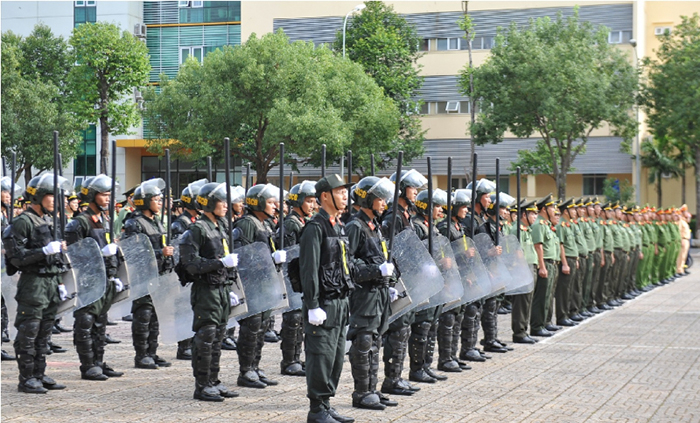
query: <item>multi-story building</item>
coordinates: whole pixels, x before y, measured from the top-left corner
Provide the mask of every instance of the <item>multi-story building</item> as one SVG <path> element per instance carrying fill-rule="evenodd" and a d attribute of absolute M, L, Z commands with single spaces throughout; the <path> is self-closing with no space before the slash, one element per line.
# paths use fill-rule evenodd
<path fill-rule="evenodd" d="M 259 35 L 282 28 L 291 40 L 308 40 L 317 44 L 331 43 L 342 26 L 343 19 L 360 1 L 247 1 L 239 2 L 189 1 L 101 2 L 87 1 L 65 2 L 7 2 L 2 2 L 2 32 L 9 29 L 26 36 L 39 20 L 51 26 L 56 34 L 67 36 L 76 24 L 98 20 L 116 22 L 145 40 L 150 52 L 152 70 L 149 83 L 157 86 L 161 72 L 173 78 L 185 59 L 192 56 L 201 61 L 208 52 L 225 45 L 239 45 L 254 33 Z M 414 25 L 423 40 L 422 47 L 424 54 L 420 61 L 425 82 L 418 96 L 423 101 L 422 122 L 426 130 L 425 155 L 433 158 L 435 180 L 441 186 L 446 187 L 446 157 L 453 156 L 453 187 L 465 185 L 469 169 L 468 100 L 458 89 L 457 76 L 468 60 L 467 46 L 456 22 L 462 15 L 462 1 L 397 1 L 388 3 Z M 605 25 L 610 31 L 608 41 L 628 53 L 631 63 L 653 55 L 659 44 L 657 35 L 681 22 L 681 16 L 700 11 L 700 2 L 625 0 L 605 1 L 545 1 L 533 2 L 505 1 L 499 2 L 469 1 L 469 11 L 475 24 L 476 36 L 472 46 L 475 66 L 486 60 L 498 29 L 514 22 L 525 25 L 532 18 L 572 14 L 575 5 L 580 6 L 580 18 L 596 25 Z M 640 187 L 641 203 L 655 202 L 655 185 L 648 185 L 646 171 L 638 168 L 633 157 L 620 151 L 620 139 L 612 136 L 608 128 L 604 127 L 592 133 L 585 154 L 578 156 L 567 180 L 566 196 L 601 195 L 603 180 L 608 177 L 628 180 Z M 145 149 L 148 135 L 139 128 L 136 134 L 128 137 L 117 135 L 119 172 L 127 187 L 154 176 L 163 175 L 164 167 L 158 157 Z M 518 150 L 532 147 L 538 138 L 520 139 L 507 135 L 503 143 L 476 148 L 481 176 L 493 176 L 495 172 L 495 157 L 501 158 L 502 187 L 514 190 L 515 178 L 508 175 L 508 169 Z M 96 143 L 99 129 L 92 127 L 86 131 L 84 152 L 67 174 L 81 176 L 94 173 L 99 147 Z M 556 191 L 554 181 L 549 175 L 528 175 L 523 191 L 528 197 L 541 196 Z M 680 181 L 663 179 L 664 205 L 681 204 Z M 182 160 L 179 164 L 181 184 L 204 175 L 204 170 Z M 318 177 L 319 169 L 303 168 L 293 179 Z M 425 171 L 425 158 L 417 158 L 410 166 Z M 687 193 L 695 192 L 695 182 L 691 172 L 687 180 Z M 642 123 L 642 133 L 634 144 L 633 152 L 647 133 Z M 240 183 L 241 163 L 237 162 L 234 180 Z M 688 194 L 688 204 L 693 210 L 695 198 Z M 223 180 L 224 175 L 217 165 L 217 179 Z M 141 93 L 135 91 L 133 100 L 138 101 Z M 629 43 L 636 39 L 636 49 Z"/>

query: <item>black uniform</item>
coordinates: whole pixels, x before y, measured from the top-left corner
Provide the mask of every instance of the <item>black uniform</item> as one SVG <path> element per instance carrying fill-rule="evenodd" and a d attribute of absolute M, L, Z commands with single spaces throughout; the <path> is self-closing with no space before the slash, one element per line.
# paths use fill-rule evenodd
<path fill-rule="evenodd" d="M 7 260 L 9 275 L 12 271 L 11 266 L 21 272 L 18 283 L 18 289 L 15 298 L 17 302 L 17 314 L 14 324 L 17 329 L 14 347 L 19 367 L 19 389 L 26 392 L 45 392 L 45 389 L 60 389 L 65 387 L 56 383 L 45 374 L 46 356 L 49 350 L 48 342 L 59 302 L 58 286 L 61 282 L 60 275 L 66 271 L 63 254 L 46 255 L 41 249 L 52 241 L 52 219 L 47 215 L 40 216 L 30 207 L 20 215 L 13 219 L 13 223 L 3 233 L 3 243 Z"/>
<path fill-rule="evenodd" d="M 237 350 L 239 360 L 240 372 L 238 379 L 238 386 L 258 388 L 264 388 L 269 385 L 277 385 L 276 381 L 269 379 L 259 367 L 265 332 L 269 326 L 271 311 L 265 311 L 248 317 L 239 321 L 240 327 L 240 332 L 238 337 Z M 261 242 L 268 246 L 270 252 L 274 252 L 276 248 L 274 237 L 274 231 L 268 220 L 262 221 L 252 214 L 248 214 L 234 223 L 234 245 L 236 249 L 256 242 Z"/>
<path fill-rule="evenodd" d="M 233 397 L 238 395 L 228 390 L 219 380 L 221 349 L 221 342 L 225 336 L 230 310 L 230 287 L 237 277 L 235 269 L 226 269 L 221 260 L 228 252 L 227 229 L 224 219 L 217 219 L 216 223 L 205 217 L 194 222 L 183 235 L 180 245 L 180 262 L 193 282 L 191 289 L 191 303 L 194 315 L 192 329 L 195 333 L 192 349 L 192 366 L 195 379 L 195 399 L 219 400 L 217 394 L 222 397 Z"/>
<path fill-rule="evenodd" d="M 440 315 L 437 332 L 438 346 L 438 369 L 449 372 L 459 372 L 464 368 L 469 368 L 459 362 L 457 357 L 462 321 L 465 315 L 465 311 L 469 306 L 463 305 L 444 312 Z M 446 219 L 437 224 L 438 231 L 451 242 L 460 239 L 468 234 L 465 229 L 462 223 L 458 223 L 453 220 L 449 225 Z"/>
<path fill-rule="evenodd" d="M 74 343 L 81 363 L 80 370 L 83 378 L 100 380 L 104 380 L 106 376 L 119 377 L 121 373 L 113 371 L 103 360 L 106 341 L 106 328 L 108 317 L 107 315 L 117 292 L 113 281 L 117 276 L 118 266 L 124 261 L 119 251 L 115 256 L 103 257 L 106 273 L 104 282 L 106 286 L 104 295 L 95 302 L 74 312 Z M 66 234 L 65 238 L 68 245 L 76 243 L 88 237 L 93 238 L 101 249 L 114 240 L 108 239 L 110 222 L 106 214 L 96 213 L 89 207 L 84 211 L 71 220 L 66 227 Z"/>
<path fill-rule="evenodd" d="M 303 319 L 302 310 L 299 309 L 283 312 L 281 330 L 281 342 L 280 347 L 282 351 L 281 372 L 283 374 L 299 376 L 304 376 L 303 364 L 300 358 L 304 336 L 304 332 L 302 324 Z M 293 211 L 285 217 L 284 224 L 285 233 L 284 246 L 289 247 L 298 243 L 300 239 L 302 231 L 305 225 L 305 219 L 295 211 Z"/>
<path fill-rule="evenodd" d="M 149 295 L 133 301 L 131 312 L 133 313 L 132 329 L 133 344 L 135 349 L 135 360 L 137 367 L 155 368 L 155 366 L 167 367 L 171 364 L 157 356 L 159 325 L 157 315 L 151 297 Z M 162 250 L 165 246 L 165 231 L 158 217 L 149 218 L 140 211 L 135 211 L 124 224 L 124 233 L 122 238 L 126 239 L 140 233 L 148 237 L 155 253 L 159 274 L 172 271 L 174 267 L 173 256 L 163 256 Z"/>
<path fill-rule="evenodd" d="M 176 218 L 171 225 L 171 233 L 174 240 L 187 231 L 192 224 L 196 222 L 198 216 L 188 209 L 185 209 L 183 213 Z M 192 337 L 178 342 L 177 357 L 179 359 L 192 359 L 191 355 Z"/>
<path fill-rule="evenodd" d="M 446 380 L 446 377 L 435 373 L 430 367 L 432 363 L 433 359 L 439 317 L 442 313 L 443 305 L 439 305 L 425 309 L 415 313 L 414 321 L 411 325 L 411 332 L 408 344 L 408 351 L 410 359 L 410 371 L 409 380 L 416 381 L 433 383 L 430 378 L 438 380 Z M 424 215 L 416 214 L 412 219 L 413 226 L 418 236 L 421 240 L 427 240 L 429 235 L 428 220 Z M 432 228 L 433 236 L 437 236 L 439 233 L 434 225 Z"/>
<path fill-rule="evenodd" d="M 342 223 L 330 217 L 322 208 L 308 223 L 300 238 L 299 268 L 303 294 L 302 314 L 308 317 L 308 310 L 322 308 L 326 313 L 326 319 L 320 326 L 312 325 L 305 318 L 303 328 L 305 335 L 307 395 L 310 400 L 310 413 L 319 413 L 330 409 L 330 398 L 335 395 L 342 369 L 345 350 L 346 329 L 349 313 L 348 295 L 354 287 L 351 277 L 353 263 L 348 258 L 348 241 Z"/>
<path fill-rule="evenodd" d="M 378 380 L 379 352 L 382 342 L 382 336 L 388 328 L 388 319 L 390 315 L 390 305 L 389 288 L 391 280 L 382 276 L 379 266 L 387 260 L 386 245 L 376 219 L 371 219 L 362 211 L 357 213 L 346 227 L 350 246 L 349 252 L 353 259 L 356 270 L 355 280 L 356 288 L 350 296 L 350 325 L 348 337 L 352 344 L 349 354 L 354 382 L 353 405 L 357 407 L 368 407 L 381 409 L 385 407 L 376 389 Z"/>
<path fill-rule="evenodd" d="M 412 395 L 416 390 L 407 382 L 401 378 L 404 363 L 408 346 L 408 341 L 415 315 L 415 311 L 410 311 L 392 322 L 389 326 L 385 336 L 383 355 L 385 379 L 382 385 L 381 391 L 388 394 L 405 395 Z M 397 207 L 397 216 L 392 215 L 393 209 L 389 209 L 382 217 L 382 232 L 388 239 L 391 229 L 392 220 L 394 220 L 394 234 L 400 233 L 405 230 L 415 231 L 408 211 L 399 203 Z"/>

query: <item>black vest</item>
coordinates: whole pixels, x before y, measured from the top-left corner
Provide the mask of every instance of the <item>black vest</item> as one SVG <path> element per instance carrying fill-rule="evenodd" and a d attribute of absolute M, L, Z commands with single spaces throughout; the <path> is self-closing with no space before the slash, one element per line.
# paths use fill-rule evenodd
<path fill-rule="evenodd" d="M 92 216 L 95 216 L 88 211 L 85 211 L 77 216 L 75 219 L 83 219 L 86 221 L 89 228 L 88 236 L 95 239 L 101 249 L 108 244 L 107 238 L 109 231 L 110 222 L 103 216 L 102 222 L 93 220 Z M 109 257 L 103 257 L 107 275 L 109 277 L 116 277 L 119 264 L 124 261 L 120 253 Z"/>
<path fill-rule="evenodd" d="M 201 221 L 197 221 L 192 225 L 201 229 L 202 234 L 205 236 L 203 243 L 199 246 L 199 255 L 203 258 L 213 260 L 223 258 L 226 254 L 224 247 L 224 239 L 228 243 L 226 235 L 226 229 L 223 219 L 218 219 L 219 229 L 211 228 L 207 222 Z M 222 267 L 218 269 L 202 275 L 195 275 L 195 278 L 200 278 L 198 281 L 204 282 L 210 285 L 224 285 L 231 284 L 233 280 L 237 278 L 237 272 L 236 268 L 229 269 Z M 229 253 L 232 252 L 229 245 Z"/>
<path fill-rule="evenodd" d="M 29 250 L 42 248 L 53 241 L 53 230 L 51 217 L 47 213 L 42 217 L 40 217 L 32 211 L 27 210 L 15 218 L 15 220 L 24 219 L 29 220 L 32 227 L 32 231 L 28 240 L 26 240 L 25 248 Z M 55 275 L 63 273 L 67 270 L 64 253 L 45 256 L 43 260 L 28 266 L 19 267 L 18 269 L 24 273 L 28 273 L 44 275 Z M 12 224 L 5 230 L 10 234 L 12 230 Z"/>
<path fill-rule="evenodd" d="M 437 225 L 439 233 L 448 238 L 450 242 L 460 239 L 465 235 L 465 229 L 462 225 L 453 221 L 448 226 L 446 218 Z M 467 237 L 471 234 L 466 233 Z"/>
<path fill-rule="evenodd" d="M 319 271 L 320 297 L 328 300 L 347 297 L 354 288 L 354 284 L 352 280 L 352 263 L 347 253 L 348 241 L 343 225 L 336 223 L 341 226 L 339 235 L 328 219 L 318 213 L 312 220 L 312 222 L 318 224 L 322 231 L 322 240 Z"/>
<path fill-rule="evenodd" d="M 164 229 L 160 221 L 156 218 L 150 219 L 143 215 L 142 212 L 134 212 L 129 219 L 138 223 L 141 228 L 142 233 L 148 237 L 154 251 L 160 273 L 173 269 L 174 265 L 173 258 L 172 256 L 168 257 L 163 256 L 162 251 L 165 246 L 165 240 Z"/>

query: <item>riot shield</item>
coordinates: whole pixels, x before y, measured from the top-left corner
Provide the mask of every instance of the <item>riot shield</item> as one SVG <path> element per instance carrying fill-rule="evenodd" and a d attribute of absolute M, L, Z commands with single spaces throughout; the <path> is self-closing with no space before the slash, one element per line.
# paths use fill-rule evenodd
<path fill-rule="evenodd" d="M 1 286 L 2 296 L 4 299 L 9 320 L 8 324 L 8 328 L 10 339 L 14 339 L 17 331 L 14 325 L 14 321 L 17 313 L 17 303 L 15 299 L 19 277 L 19 272 L 11 276 L 7 275 L 5 264 L 5 255 L 0 253 L 1 270 L 0 268 L 1 278 Z"/>
<path fill-rule="evenodd" d="M 125 289 L 126 297 L 133 301 L 149 294 L 149 284 L 157 282 L 159 275 L 157 261 L 150 241 L 146 235 L 142 234 L 137 234 L 128 238 L 119 240 L 118 242 L 124 256 L 125 261 L 119 270 L 118 276 L 122 281 L 129 280 L 128 289 Z"/>
<path fill-rule="evenodd" d="M 437 265 L 445 281 L 443 289 L 439 292 L 430 298 L 428 304 L 418 306 L 415 310 L 420 311 L 424 309 L 444 304 L 448 307 L 454 304 L 457 304 L 464 294 L 464 289 L 453 251 L 447 238 L 439 234 L 434 238 L 433 253 L 433 258 Z M 427 247 L 428 241 L 424 239 L 423 243 Z"/>
<path fill-rule="evenodd" d="M 57 313 L 59 315 L 90 305 L 102 297 L 106 289 L 106 271 L 100 248 L 96 241 L 92 238 L 85 238 L 76 243 L 69 245 L 65 255 L 68 262 L 69 270 L 62 275 L 62 282 L 71 297 L 59 303 Z"/>
<path fill-rule="evenodd" d="M 159 276 L 156 281 L 152 282 L 149 287 L 149 291 L 158 317 L 161 343 L 173 343 L 193 336 L 192 328 L 193 318 L 193 313 L 190 301 L 190 286 L 183 287 L 180 283 L 178 276 L 174 271 L 171 271 Z"/>
<path fill-rule="evenodd" d="M 299 245 L 297 244 L 286 249 L 286 256 L 287 260 L 282 267 L 282 271 L 289 304 L 287 311 L 298 310 L 302 308 L 302 293 L 294 292 L 291 285 L 288 275 L 288 264 L 293 259 L 299 257 Z"/>
<path fill-rule="evenodd" d="M 511 276 L 501 258 L 501 256 L 496 254 L 496 250 L 492 240 L 486 233 L 479 233 L 474 238 L 474 243 L 481 257 L 491 280 L 491 293 L 487 296 L 490 297 L 504 293 L 513 283 Z"/>
<path fill-rule="evenodd" d="M 506 289 L 506 295 L 514 295 L 530 293 L 534 290 L 534 278 L 529 266 L 526 261 L 520 243 L 514 235 L 508 235 L 501 238 L 501 244 L 503 251 L 501 258 L 512 278 L 512 283 Z"/>
<path fill-rule="evenodd" d="M 488 296 L 491 292 L 491 280 L 481 259 L 481 257 L 474 244 L 473 240 L 465 236 L 452 242 L 451 247 L 454 254 L 461 278 L 464 291 L 464 294 L 458 303 L 446 306 L 444 309 L 446 311 L 461 305 L 477 301 Z"/>
<path fill-rule="evenodd" d="M 401 279 L 411 299 L 411 305 L 399 308 L 402 303 L 397 304 L 399 300 L 392 303 L 392 313 L 389 320 L 391 322 L 417 307 L 428 303 L 429 299 L 443 289 L 445 281 L 438 267 L 426 248 L 417 236 L 414 231 L 406 230 L 396 235 L 392 255 L 401 274 Z"/>
<path fill-rule="evenodd" d="M 248 308 L 247 312 L 234 316 L 239 320 L 260 313 L 271 310 L 275 310 L 289 307 L 284 281 L 277 271 L 268 248 L 263 242 L 257 242 L 234 250 L 238 254 L 239 262 L 238 270 L 243 289 L 246 294 L 245 299 Z"/>

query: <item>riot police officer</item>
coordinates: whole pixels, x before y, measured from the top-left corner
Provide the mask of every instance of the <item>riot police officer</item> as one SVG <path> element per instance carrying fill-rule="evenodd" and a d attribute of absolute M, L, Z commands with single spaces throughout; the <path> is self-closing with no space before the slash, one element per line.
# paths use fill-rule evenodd
<path fill-rule="evenodd" d="M 246 195 L 246 202 L 248 213 L 234 223 L 234 243 L 236 248 L 257 242 L 261 242 L 268 246 L 276 265 L 280 265 L 286 261 L 286 251 L 278 250 L 274 238 L 274 229 L 270 223 L 274 216 L 279 192 L 279 188 L 269 184 L 259 184 L 249 189 Z M 248 317 L 239 321 L 240 329 L 237 346 L 237 351 L 239 359 L 240 373 L 237 382 L 239 386 L 262 389 L 271 386 L 278 385 L 277 381 L 268 378 L 266 374 L 259 368 L 264 340 L 265 331 L 268 327 L 271 311 L 266 311 Z"/>
<path fill-rule="evenodd" d="M 291 246 L 298 243 L 307 220 L 311 218 L 316 200 L 315 182 L 303 181 L 292 187 L 288 196 L 288 201 L 292 211 L 284 217 L 285 237 L 284 246 Z M 283 312 L 281 330 L 281 340 L 282 360 L 280 364 L 282 374 L 293 376 L 306 376 L 300 357 L 304 335 L 302 323 L 302 309 Z"/>
<path fill-rule="evenodd" d="M 390 312 L 390 302 L 398 297 L 398 292 L 392 287 L 394 274 L 394 264 L 387 262 L 387 248 L 377 219 L 385 209 L 386 202 L 392 198 L 395 187 L 388 179 L 368 176 L 358 182 L 355 189 L 360 210 L 346 226 L 349 240 L 349 254 L 353 259 L 356 270 L 356 288 L 350 296 L 350 326 L 347 337 L 352 343 L 349 353 L 349 357 L 354 381 L 353 406 L 359 408 L 383 410 L 388 406 L 397 406 L 397 402 L 389 399 L 376 390 L 378 379 L 379 355 L 383 334 L 387 331 Z"/>
<path fill-rule="evenodd" d="M 195 333 L 192 351 L 192 366 L 195 379 L 194 399 L 219 402 L 227 398 L 238 397 L 237 393 L 229 390 L 219 379 L 221 348 L 221 342 L 224 338 L 231 307 L 240 304 L 239 297 L 229 288 L 237 277 L 235 268 L 238 264 L 238 255 L 229 251 L 228 238 L 228 227 L 225 223 L 228 204 L 225 183 L 207 183 L 199 187 L 191 187 L 190 194 L 197 189 L 196 200 L 203 212 L 203 217 L 195 221 L 183 235 L 180 245 L 180 261 L 189 279 L 185 282 L 192 282 L 191 303 L 194 315 L 192 329 Z"/>
<path fill-rule="evenodd" d="M 111 377 L 120 377 L 124 373 L 115 371 L 103 360 L 106 340 L 107 315 L 115 295 L 123 290 L 124 286 L 117 276 L 118 267 L 124 260 L 114 240 L 109 238 L 109 226 L 112 222 L 108 212 L 111 193 L 112 179 L 104 174 L 86 179 L 81 186 L 81 199 L 89 203 L 87 210 L 75 216 L 66 227 L 66 241 L 68 245 L 76 243 L 88 237 L 93 238 L 101 249 L 106 272 L 105 279 L 106 287 L 104 295 L 95 302 L 74 312 L 74 343 L 81 363 L 80 370 L 82 379 L 103 381 Z"/>
<path fill-rule="evenodd" d="M 53 229 L 49 216 L 55 212 L 54 189 L 54 174 L 44 174 L 31 179 L 26 188 L 25 196 L 31 203 L 25 211 L 14 219 L 12 223 L 3 233 L 3 243 L 6 251 L 8 276 L 21 271 L 16 297 L 17 305 L 17 315 L 14 323 L 17 330 L 14 347 L 19 369 L 19 378 L 18 391 L 28 393 L 45 393 L 49 390 L 64 389 L 64 385 L 59 384 L 45 374 L 46 364 L 46 355 L 49 351 L 48 342 L 59 302 L 68 298 L 67 290 L 61 282 L 60 275 L 66 271 L 62 252 L 67 248 L 64 241 L 52 240 Z M 63 178 L 58 176 L 59 189 L 69 190 L 70 184 Z"/>
<path fill-rule="evenodd" d="M 300 279 L 303 295 L 304 333 L 305 331 L 307 395 L 310 400 L 310 410 L 306 422 L 319 423 L 333 423 L 337 422 L 352 423 L 354 419 L 342 416 L 330 405 L 330 397 L 335 395 L 342 370 L 349 310 L 348 295 L 354 287 L 352 279 L 352 263 L 348 255 L 348 242 L 340 216 L 347 204 L 347 186 L 339 175 L 329 175 L 315 184 L 314 191 L 321 204 L 321 209 L 308 223 L 301 235 L 299 263 Z M 292 188 L 290 196 L 303 192 L 310 192 L 307 187 Z M 293 202 L 302 201 L 297 197 L 289 197 Z M 305 208 L 303 200 L 299 208 L 302 212 Z"/>
<path fill-rule="evenodd" d="M 125 221 L 123 240 L 140 233 L 146 235 L 150 241 L 155 253 L 159 274 L 170 271 L 174 268 L 173 257 L 174 247 L 165 245 L 165 230 L 159 218 L 160 213 L 163 206 L 161 189 L 166 185 L 162 179 L 156 178 L 142 183 L 134 192 L 133 201 L 136 211 Z M 133 302 L 131 311 L 133 315 L 132 328 L 133 345 L 135 350 L 135 367 L 145 369 L 155 369 L 159 367 L 168 367 L 172 364 L 157 355 L 159 328 L 157 315 L 150 294 Z"/>
<path fill-rule="evenodd" d="M 405 381 L 401 376 L 408 346 L 408 342 L 415 313 L 412 311 L 404 314 L 390 324 L 385 335 L 383 355 L 385 378 L 381 388 L 382 393 L 398 395 L 412 395 L 420 389 Z M 393 215 L 393 209 L 389 208 L 382 218 L 382 230 L 385 237 L 389 236 L 393 224 L 394 232 L 398 233 L 404 230 L 415 231 L 411 219 L 411 214 L 415 207 L 414 203 L 418 194 L 418 190 L 427 184 L 427 179 L 414 169 L 403 171 L 397 183 L 397 173 L 392 174 L 390 180 L 395 183 L 400 191 L 396 211 L 396 216 Z"/>
<path fill-rule="evenodd" d="M 180 199 L 182 205 L 183 211 L 171 224 L 171 231 L 173 239 L 175 239 L 184 233 L 198 218 L 200 214 L 198 208 L 196 199 L 200 188 L 209 181 L 205 178 L 193 182 L 183 189 Z M 192 338 L 179 341 L 177 351 L 176 358 L 183 360 L 192 360 L 191 348 Z"/>
<path fill-rule="evenodd" d="M 410 359 L 410 367 L 409 380 L 417 382 L 434 383 L 439 380 L 447 380 L 446 376 L 437 373 L 430 367 L 432 363 L 436 338 L 438 320 L 442 312 L 442 304 L 415 313 L 408 344 L 408 351 Z M 433 210 L 428 210 L 429 200 L 429 194 L 427 190 L 421 191 L 416 198 L 415 205 L 417 214 L 411 219 L 417 235 L 422 240 L 428 239 L 429 231 L 433 231 L 434 236 L 438 234 L 436 226 L 429 227 L 428 216 L 432 212 L 434 222 L 444 217 L 443 209 L 447 204 L 447 192 L 437 188 L 433 193 Z"/>

